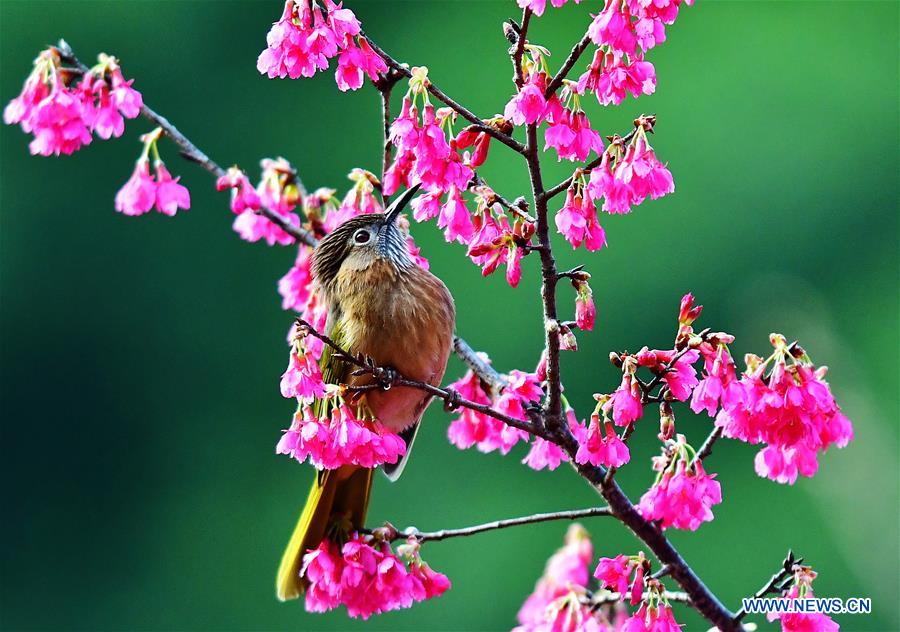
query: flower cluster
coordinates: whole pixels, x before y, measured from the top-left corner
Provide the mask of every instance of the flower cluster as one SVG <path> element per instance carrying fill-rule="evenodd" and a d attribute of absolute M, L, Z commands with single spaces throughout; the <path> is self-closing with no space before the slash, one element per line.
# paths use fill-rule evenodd
<path fill-rule="evenodd" d="M 592 614 L 589 607 L 582 603 L 581 597 L 585 594 L 589 579 L 589 566 L 593 557 L 593 547 L 588 532 L 579 524 L 572 524 L 566 533 L 563 546 L 548 559 L 543 574 L 536 583 L 533 591 L 527 598 L 517 614 L 518 625 L 513 632 L 537 632 L 553 630 L 569 631 L 582 630 L 587 631 L 603 629 Z"/>
<path fill-rule="evenodd" d="M 678 632 L 680 627 L 675 620 L 666 592 L 661 582 L 650 577 L 651 565 L 642 552 L 635 556 L 618 555 L 613 558 L 602 557 L 599 561 L 593 575 L 599 582 L 599 589 L 589 587 L 589 567 L 593 551 L 589 536 L 581 525 L 575 524 L 567 532 L 564 545 L 548 560 L 543 574 L 517 614 L 519 624 L 514 632 L 661 632 Z M 639 608 L 629 616 L 625 601 Z"/>
<path fill-rule="evenodd" d="M 721 408 L 716 417 L 716 425 L 722 427 L 724 435 L 753 444 L 764 443 L 768 445 L 756 455 L 755 466 L 758 474 L 780 483 L 794 483 L 798 475 L 813 476 L 818 468 L 817 455 L 832 445 L 843 448 L 853 437 L 852 425 L 835 401 L 825 377 L 827 367 L 816 368 L 804 350 L 796 344 L 788 345 L 784 337 L 773 333 L 770 338 L 775 350 L 766 360 L 754 355 L 747 355 L 747 368 L 739 380 L 735 381 L 733 363 L 725 350 L 719 350 L 708 370 L 708 378 L 713 384 L 706 389 L 711 393 L 697 397 L 697 408 L 714 409 L 715 393 L 719 394 Z"/>
<path fill-rule="evenodd" d="M 160 158 L 157 143 L 163 131 L 160 127 L 141 137 L 144 146 L 131 177 L 115 195 L 115 209 L 125 215 L 134 216 L 145 214 L 155 206 L 158 211 L 169 216 L 174 216 L 179 208 L 186 209 L 190 208 L 190 195 L 188 189 L 179 183 L 180 176 L 173 178 Z M 155 179 L 150 173 L 150 156 L 151 152 L 154 158 Z"/>
<path fill-rule="evenodd" d="M 400 557 L 392 552 L 389 544 L 374 537 L 353 533 L 342 546 L 327 539 L 304 555 L 301 574 L 309 583 L 305 598 L 306 610 L 313 612 L 324 612 L 345 605 L 349 616 L 367 618 L 373 614 L 410 607 L 413 603 L 441 596 L 450 586 L 450 580 L 441 573 L 433 571 L 421 558 L 418 543 L 412 538 L 407 544 L 396 547 Z"/>
<path fill-rule="evenodd" d="M 342 400 L 336 393 L 331 392 L 318 401 L 321 407 L 329 410 L 329 414 L 314 414 L 312 407 L 303 403 L 295 414 L 291 425 L 283 434 L 276 447 L 276 453 L 288 455 L 302 463 L 307 460 L 318 469 L 336 469 L 344 465 L 356 465 L 370 468 L 386 463 L 396 463 L 406 452 L 406 445 L 400 436 L 388 431 L 375 420 L 362 419 L 353 406 Z"/>
<path fill-rule="evenodd" d="M 59 50 L 51 46 L 35 59 L 33 70 L 25 81 L 21 93 L 5 107 L 3 115 L 5 124 L 19 124 L 24 131 L 35 136 L 29 145 L 30 153 L 44 156 L 66 154 L 71 154 L 92 141 L 92 132 L 102 139 L 121 136 L 124 131 L 124 118 L 135 118 L 141 113 L 142 95 L 131 87 L 132 80 L 125 80 L 116 59 L 102 53 L 98 58 L 98 64 L 83 73 L 79 71 L 62 67 Z M 75 80 L 81 74 L 80 83 Z"/>
<path fill-rule="evenodd" d="M 365 405 L 354 406 L 343 397 L 341 386 L 325 384 L 318 362 L 322 347 L 309 343 L 316 339 L 305 330 L 295 327 L 292 331 L 291 347 L 288 366 L 281 379 L 280 388 L 283 397 L 296 399 L 299 405 L 290 426 L 283 434 L 276 447 L 276 453 L 288 455 L 300 462 L 308 461 L 318 469 L 334 469 L 347 464 L 372 467 L 385 463 L 394 463 L 406 453 L 406 444 L 398 435 L 385 429 L 376 419 L 367 418 Z"/>
<path fill-rule="evenodd" d="M 623 600 L 627 595 L 632 606 L 641 602 L 644 589 L 646 571 L 649 567 L 649 563 L 642 553 L 636 556 L 627 556 L 620 554 L 613 558 L 601 557 L 593 575 L 598 580 L 602 586 L 618 593 Z M 634 573 L 634 580 L 630 579 Z"/>
<path fill-rule="evenodd" d="M 652 116 L 643 116 L 635 120 L 636 130 L 628 141 L 618 136 L 613 136 L 609 146 L 603 153 L 599 165 L 591 170 L 589 176 L 581 169 L 576 170 L 566 194 L 566 199 L 561 209 L 556 213 L 555 221 L 558 232 L 575 248 L 584 244 L 587 250 L 594 251 L 606 246 L 606 237 L 597 215 L 598 208 L 610 214 L 624 214 L 648 198 L 656 199 L 674 191 L 674 180 L 666 165 L 660 163 L 648 141 L 646 133 L 651 130 L 656 118 Z"/>
<path fill-rule="evenodd" d="M 269 245 L 289 245 L 295 242 L 294 237 L 287 233 L 282 226 L 261 214 L 260 210 L 264 208 L 286 225 L 298 227 L 301 222 L 297 214 L 292 212 L 302 199 L 293 167 L 283 157 L 275 160 L 265 159 L 261 160 L 262 175 L 258 187 L 254 187 L 245 173 L 235 166 L 231 167 L 224 175 L 217 179 L 216 189 L 220 191 L 231 189 L 231 210 L 236 216 L 233 223 L 233 229 L 245 240 L 251 242 L 264 241 Z"/>
<path fill-rule="evenodd" d="M 338 65 L 335 76 L 338 88 L 343 91 L 361 88 L 366 75 L 373 81 L 388 70 L 387 65 L 361 34 L 360 24 L 353 12 L 330 0 L 324 0 L 324 11 L 318 2 L 287 0 L 280 20 L 274 23 L 267 36 L 267 48 L 258 56 L 257 69 L 270 78 L 286 78 L 310 77 L 328 68 L 329 60 L 338 55 Z"/>
<path fill-rule="evenodd" d="M 662 456 L 654 459 L 654 466 L 658 473 L 656 480 L 651 488 L 642 496 L 637 508 L 645 518 L 652 521 L 659 521 L 661 528 L 673 527 L 680 529 L 696 530 L 702 523 L 713 519 L 712 506 L 722 502 L 721 486 L 715 479 L 715 474 L 709 475 L 705 472 L 701 460 L 696 457 L 696 453 L 686 441 L 683 435 L 678 435 L 674 442 L 667 442 Z"/>
<path fill-rule="evenodd" d="M 516 288 L 521 277 L 521 260 L 524 254 L 524 247 L 530 242 L 535 230 L 534 224 L 517 216 L 511 226 L 507 216 L 501 210 L 495 194 L 489 187 L 483 185 L 475 188 L 476 194 L 476 214 L 473 222 L 474 233 L 469 243 L 468 257 L 477 265 L 481 266 L 483 277 L 492 274 L 502 264 L 506 264 L 506 279 L 511 287 Z"/>
<path fill-rule="evenodd" d="M 532 403 L 540 401 L 543 396 L 543 391 L 536 375 L 515 370 L 511 371 L 507 379 L 507 384 L 499 396 L 489 395 L 485 390 L 479 377 L 469 370 L 464 377 L 447 387 L 458 392 L 462 397 L 479 404 L 490 405 L 499 412 L 523 421 L 527 419 L 526 410 Z M 520 441 L 527 441 L 529 437 L 528 433 L 508 425 L 493 417 L 465 407 L 448 427 L 448 439 L 461 450 L 474 446 L 480 451 L 486 453 L 497 451 L 505 455 Z"/>
<path fill-rule="evenodd" d="M 602 210 L 612 214 L 621 214 L 630 213 L 632 207 L 640 204 L 647 198 L 657 199 L 674 191 L 674 181 L 671 173 L 665 165 L 660 163 L 648 141 L 646 134 L 652 127 L 655 122 L 655 117 L 650 116 L 639 118 L 636 122 L 636 132 L 626 146 L 622 138 L 614 137 L 602 158 L 600 165 L 591 171 L 587 192 L 590 199 L 596 202 L 603 198 Z"/>
<path fill-rule="evenodd" d="M 603 10 L 595 16 L 588 30 L 589 37 L 598 47 L 587 70 L 577 81 L 577 90 L 582 94 L 588 91 L 593 92 L 601 105 L 619 105 L 629 93 L 633 98 L 654 93 L 656 86 L 656 74 L 653 64 L 644 60 L 644 53 L 665 41 L 665 25 L 675 22 L 681 0 L 607 0 Z M 687 0 L 686 4 L 692 4 L 694 0 Z"/>

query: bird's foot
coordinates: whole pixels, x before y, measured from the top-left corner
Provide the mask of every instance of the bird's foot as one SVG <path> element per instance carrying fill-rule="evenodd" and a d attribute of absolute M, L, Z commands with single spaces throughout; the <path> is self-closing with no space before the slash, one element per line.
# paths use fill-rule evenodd
<path fill-rule="evenodd" d="M 376 367 L 372 372 L 373 377 L 383 390 L 390 390 L 390 388 L 398 384 L 400 377 L 399 373 L 394 369 L 390 367 Z"/>
<path fill-rule="evenodd" d="M 448 387 L 446 390 L 448 394 L 444 401 L 444 410 L 447 412 L 452 412 L 456 410 L 460 407 L 461 400 L 462 398 L 459 392 Z"/>

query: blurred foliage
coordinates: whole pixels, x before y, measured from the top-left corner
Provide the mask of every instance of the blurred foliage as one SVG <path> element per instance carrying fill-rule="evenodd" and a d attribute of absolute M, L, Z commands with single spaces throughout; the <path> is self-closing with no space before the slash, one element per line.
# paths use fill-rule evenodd
<path fill-rule="evenodd" d="M 244 244 L 231 232 L 226 197 L 214 191 L 209 175 L 179 160 L 173 146 L 161 145 L 169 166 L 192 190 L 193 207 L 175 217 L 126 218 L 113 212 L 113 194 L 130 173 L 147 122 L 137 121 L 119 141 L 97 142 L 67 159 L 31 158 L 19 129 L 3 129 L 0 252 L 2 303 L 2 584 L 0 622 L 5 629 L 264 629 L 416 630 L 507 629 L 566 527 L 551 523 L 427 545 L 424 558 L 451 577 L 455 587 L 441 599 L 361 623 L 340 612 L 318 617 L 274 600 L 274 569 L 306 493 L 312 471 L 272 452 L 292 409 L 277 393 L 290 315 L 281 311 L 274 284 L 293 261 L 291 250 Z M 658 114 L 655 148 L 676 175 L 677 193 L 622 217 L 603 217 L 611 247 L 593 256 L 558 243 L 561 268 L 586 262 L 599 308 L 598 326 L 564 362 L 567 395 L 583 415 L 593 393 L 615 387 L 608 350 L 670 345 L 679 297 L 690 289 L 706 307 L 701 323 L 736 334 L 735 354 L 766 351 L 771 329 L 802 341 L 817 363 L 830 365 L 829 381 L 856 429 L 856 442 L 822 457 L 820 475 L 787 488 L 755 477 L 750 446 L 722 441 L 709 462 L 726 494 L 713 523 L 671 537 L 699 574 L 733 608 L 767 579 L 791 546 L 818 570 L 817 595 L 873 597 L 873 615 L 837 617 L 845 629 L 898 629 L 898 303 L 898 4 L 893 2 L 702 2 L 683 11 L 664 45 L 649 54 L 659 73 L 659 94 L 609 109 L 587 104 L 594 125 L 607 133 L 627 131 L 637 113 Z M 340 95 L 329 73 L 303 81 L 268 81 L 253 67 L 269 25 L 282 11 L 279 2 L 6 2 L 0 3 L 0 94 L 4 103 L 16 94 L 38 49 L 64 35 L 86 62 L 102 51 L 117 55 L 146 98 L 224 166 L 237 161 L 254 174 L 259 158 L 283 154 L 297 166 L 307 185 L 344 187 L 350 167 L 379 167 L 379 101 L 371 88 Z M 506 458 L 456 450 L 445 441 L 446 417 L 437 405 L 429 411 L 413 458 L 401 482 L 376 481 L 370 519 L 431 529 L 596 503 L 598 498 L 568 469 L 535 473 L 518 464 L 522 449 Z M 512 89 L 500 22 L 519 12 L 510 2 L 357 2 L 350 2 L 374 38 L 400 59 L 429 66 L 433 80 L 484 117 L 501 110 Z M 503 369 L 534 367 L 541 344 L 536 258 L 528 257 L 519 290 L 481 275 L 432 225 L 422 225 L 415 236 L 458 300 L 458 331 Z M 553 11 L 534 23 L 529 39 L 552 49 L 556 65 L 585 28 L 592 2 Z M 633 438 L 633 464 L 619 478 L 635 497 L 650 483 L 649 458 L 657 449 L 652 413 Z M 510 199 L 528 190 L 518 157 L 496 145 L 482 175 Z M 636 551 L 641 545 L 611 519 L 588 520 L 597 555 Z M 699 443 L 711 421 L 679 411 L 677 429 Z M 547 156 L 546 181 L 555 183 L 572 169 Z M 697 615 L 680 610 L 689 629 L 705 629 Z M 560 287 L 561 307 L 570 310 L 572 292 Z"/>

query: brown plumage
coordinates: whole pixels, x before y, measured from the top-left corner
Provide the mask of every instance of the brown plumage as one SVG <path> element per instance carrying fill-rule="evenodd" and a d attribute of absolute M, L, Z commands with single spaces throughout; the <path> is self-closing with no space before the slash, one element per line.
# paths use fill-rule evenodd
<path fill-rule="evenodd" d="M 382 214 L 363 215 L 347 220 L 321 241 L 313 256 L 313 271 L 319 296 L 328 307 L 326 333 L 352 354 L 361 353 L 372 358 L 379 366 L 393 368 L 402 376 L 440 385 L 451 349 L 455 315 L 452 298 L 442 281 L 414 263 L 408 253 L 405 234 L 396 224 L 397 216 L 415 192 L 416 187 L 407 191 Z M 280 600 L 300 596 L 304 587 L 299 572 L 303 553 L 320 543 L 329 525 L 337 518 L 349 517 L 353 529 L 363 527 L 372 478 L 371 471 L 349 465 L 336 471 L 319 473 L 308 498 L 306 506 L 283 557 L 277 580 L 277 590 Z M 417 388 L 396 386 L 386 390 L 374 390 L 366 393 L 365 402 L 378 421 L 390 430 L 401 434 L 408 446 L 407 454 L 400 463 L 384 467 L 388 477 L 395 480 L 401 473 L 416 434 L 419 420 L 432 398 Z M 352 368 L 325 352 L 321 361 L 323 374 L 328 381 L 358 384 L 370 383 L 371 375 L 351 376 Z"/>

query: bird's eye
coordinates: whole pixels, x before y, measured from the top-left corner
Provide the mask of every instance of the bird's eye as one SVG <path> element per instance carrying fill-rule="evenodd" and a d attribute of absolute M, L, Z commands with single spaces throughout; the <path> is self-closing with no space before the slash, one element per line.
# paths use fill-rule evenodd
<path fill-rule="evenodd" d="M 365 244 L 369 242 L 371 235 L 369 231 L 364 229 L 359 229 L 361 230 L 357 230 L 353 237 L 354 243 L 359 244 Z"/>

